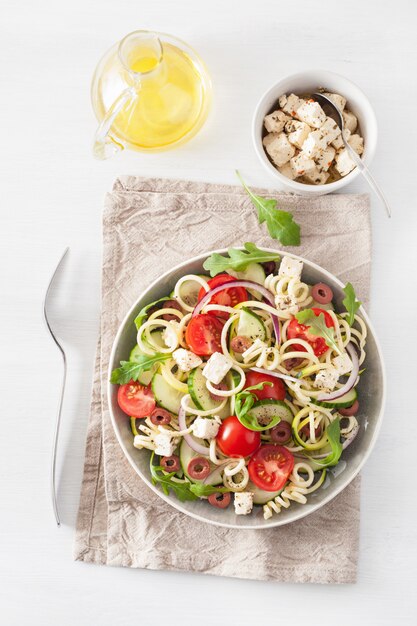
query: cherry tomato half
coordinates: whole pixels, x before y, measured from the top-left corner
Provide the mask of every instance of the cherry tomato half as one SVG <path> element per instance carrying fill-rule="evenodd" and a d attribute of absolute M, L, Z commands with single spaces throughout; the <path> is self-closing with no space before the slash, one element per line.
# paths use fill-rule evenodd
<path fill-rule="evenodd" d="M 242 425 L 236 416 L 231 416 L 224 419 L 216 437 L 217 443 L 221 451 L 227 456 L 233 457 L 246 456 L 250 455 L 259 448 L 261 442 L 260 433 L 249 429 Z"/>
<path fill-rule="evenodd" d="M 240 303 L 248 300 L 248 295 L 246 289 L 242 287 L 231 287 L 220 291 L 211 298 L 210 304 L 219 304 L 225 306 L 233 307 Z M 207 281 L 208 285 L 211 289 L 227 283 L 235 281 L 236 279 L 228 274 L 222 273 Z M 211 311 L 213 314 L 227 319 L 230 315 L 226 312 L 222 311 Z M 198 302 L 202 299 L 206 293 L 205 289 L 201 287 L 198 297 Z"/>
<path fill-rule="evenodd" d="M 283 488 L 294 466 L 294 457 L 285 447 L 278 445 L 262 445 L 253 455 L 250 460 L 248 466 L 249 475 L 252 482 L 261 489 L 267 491 L 277 491 Z"/>
<path fill-rule="evenodd" d="M 284 400 L 286 395 L 285 386 L 282 380 L 272 376 L 253 371 L 248 371 L 246 374 L 245 388 L 256 385 L 263 382 L 268 382 L 272 383 L 272 386 L 266 385 L 260 390 L 255 390 L 251 392 L 260 400 L 269 399 L 280 400 Z"/>
<path fill-rule="evenodd" d="M 134 417 L 139 418 L 150 416 L 156 405 L 154 396 L 149 386 L 142 386 L 139 382 L 131 381 L 128 383 L 120 386 L 118 390 L 117 400 L 120 408 L 127 414 Z"/>
<path fill-rule="evenodd" d="M 298 322 L 298 320 L 293 318 L 287 328 L 287 339 L 302 339 L 308 342 L 313 349 L 315 355 L 319 357 L 325 353 L 329 349 L 323 337 L 313 335 L 308 332 L 309 327 Z M 314 307 L 311 309 L 317 317 L 322 313 L 324 314 L 325 323 L 328 328 L 335 326 L 332 318 L 328 312 L 320 308 Z M 301 345 L 294 344 L 293 349 L 300 351 L 306 351 L 304 347 Z"/>
<path fill-rule="evenodd" d="M 217 317 L 211 314 L 199 314 L 190 320 L 187 327 L 185 335 L 186 341 L 191 350 L 197 355 L 208 356 L 216 352 L 221 352 L 221 335 L 223 324 Z"/>

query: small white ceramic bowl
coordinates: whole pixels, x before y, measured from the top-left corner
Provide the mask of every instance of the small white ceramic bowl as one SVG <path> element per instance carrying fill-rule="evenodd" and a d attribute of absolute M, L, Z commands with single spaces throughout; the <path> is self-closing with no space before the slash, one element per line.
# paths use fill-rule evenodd
<path fill-rule="evenodd" d="M 329 71 L 321 70 L 311 70 L 291 75 L 281 80 L 266 91 L 259 101 L 253 118 L 252 133 L 255 149 L 260 160 L 266 169 L 274 178 L 279 187 L 298 195 L 317 196 L 339 191 L 343 187 L 353 181 L 359 175 L 359 171 L 356 167 L 351 173 L 337 181 L 322 185 L 310 185 L 291 180 L 280 173 L 269 160 L 262 143 L 264 117 L 275 109 L 279 97 L 286 93 L 304 94 L 316 92 L 319 88 L 323 87 L 328 91 L 343 95 L 347 100 L 347 108 L 355 114 L 364 140 L 364 152 L 362 157 L 365 163 L 369 166 L 374 156 L 377 143 L 377 123 L 375 114 L 369 100 L 359 87 L 345 77 Z"/>

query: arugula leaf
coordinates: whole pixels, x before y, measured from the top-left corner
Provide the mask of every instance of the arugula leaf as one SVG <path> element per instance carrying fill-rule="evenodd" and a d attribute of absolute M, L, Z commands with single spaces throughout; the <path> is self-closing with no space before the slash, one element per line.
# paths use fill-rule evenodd
<path fill-rule="evenodd" d="M 175 476 L 175 472 L 164 474 L 162 466 L 156 466 L 153 464 L 155 453 L 152 451 L 150 462 L 150 470 L 153 484 L 160 484 L 165 495 L 168 495 L 171 489 L 175 493 L 176 497 L 182 502 L 189 500 L 195 500 L 199 497 L 189 489 L 193 486 L 188 482 L 177 482 L 171 479 Z"/>
<path fill-rule="evenodd" d="M 296 246 L 300 245 L 300 227 L 293 219 L 292 213 L 278 209 L 277 206 L 277 200 L 273 199 L 268 199 L 253 193 L 243 180 L 239 172 L 236 169 L 236 174 L 255 207 L 257 207 L 259 223 L 262 224 L 266 222 L 269 233 L 271 237 L 280 241 L 285 246 Z"/>
<path fill-rule="evenodd" d="M 279 260 L 281 255 L 260 250 L 254 243 L 248 242 L 244 244 L 245 251 L 234 248 L 229 248 L 228 251 L 229 258 L 214 252 L 205 262 L 203 266 L 205 270 L 209 271 L 212 277 L 226 270 L 231 269 L 237 271 L 243 271 L 249 264 L 254 262 L 261 263 Z"/>
<path fill-rule="evenodd" d="M 215 493 L 226 493 L 230 491 L 229 489 L 222 487 L 218 486 L 206 485 L 202 483 L 196 483 L 190 485 L 190 491 L 194 494 L 199 497 L 207 497 Z"/>
<path fill-rule="evenodd" d="M 339 461 L 343 450 L 342 444 L 340 440 L 340 420 L 341 419 L 337 418 L 328 425 L 326 429 L 327 438 L 332 451 L 323 459 L 319 460 L 315 460 L 315 464 L 316 463 L 323 467 L 328 467 L 336 465 Z"/>
<path fill-rule="evenodd" d="M 354 322 L 354 317 L 356 312 L 362 303 L 356 300 L 356 295 L 352 285 L 349 281 L 343 289 L 346 296 L 343 301 L 343 305 L 344 305 L 348 314 L 347 318 L 346 318 L 350 326 L 352 326 Z"/>
<path fill-rule="evenodd" d="M 110 381 L 111 383 L 120 385 L 129 383 L 131 380 L 136 381 L 142 372 L 150 370 L 154 364 L 168 360 L 172 355 L 157 353 L 153 355 L 142 355 L 138 356 L 136 361 L 121 361 L 120 364 L 122 366 L 112 371 Z"/>
<path fill-rule="evenodd" d="M 341 354 L 339 347 L 335 341 L 334 328 L 332 327 L 327 327 L 324 314 L 320 312 L 319 317 L 315 315 L 312 309 L 306 309 L 297 313 L 295 316 L 299 322 L 308 326 L 309 333 L 316 336 L 321 336 L 325 341 L 327 345 L 339 354 Z"/>
<path fill-rule="evenodd" d="M 160 299 L 149 304 L 142 308 L 138 315 L 137 316 L 134 321 L 137 329 L 139 329 L 145 319 L 148 315 L 149 310 L 153 307 L 169 299 L 168 297 L 164 297 Z"/>
<path fill-rule="evenodd" d="M 279 416 L 274 416 L 267 425 L 264 426 L 260 425 L 258 420 L 255 416 L 250 415 L 250 411 L 254 405 L 258 400 L 257 396 L 250 391 L 261 390 L 265 386 L 274 386 L 271 382 L 264 381 L 256 385 L 247 388 L 236 395 L 235 404 L 235 413 L 241 423 L 247 428 L 254 431 L 261 432 L 271 428 L 278 424 L 281 420 Z"/>

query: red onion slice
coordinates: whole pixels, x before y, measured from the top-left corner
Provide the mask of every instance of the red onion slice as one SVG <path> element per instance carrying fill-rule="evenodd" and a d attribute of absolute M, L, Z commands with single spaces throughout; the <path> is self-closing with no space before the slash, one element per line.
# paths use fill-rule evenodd
<path fill-rule="evenodd" d="M 252 289 L 258 291 L 262 295 L 269 305 L 275 308 L 275 303 L 273 294 L 268 289 L 256 282 L 247 280 L 235 280 L 216 287 L 207 292 L 201 300 L 196 305 L 192 314 L 192 318 L 199 314 L 206 304 L 208 304 L 212 297 L 219 292 L 226 289 L 234 287 L 243 287 L 248 289 Z M 277 344 L 279 343 L 280 339 L 279 321 L 276 315 L 271 314 Z"/>
<path fill-rule="evenodd" d="M 190 448 L 191 448 L 199 454 L 205 456 L 209 456 L 209 448 L 198 443 L 189 432 L 183 436 Z M 181 406 L 178 413 L 178 422 L 180 430 L 187 430 L 186 419 L 186 414 L 184 408 Z"/>
<path fill-rule="evenodd" d="M 346 347 L 346 351 L 347 351 L 351 359 L 352 363 L 352 371 L 346 383 L 340 388 L 330 393 L 324 394 L 320 394 L 317 398 L 318 401 L 331 401 L 339 398 L 348 392 L 354 385 L 357 379 L 359 371 L 359 362 L 357 354 L 353 344 L 349 343 Z"/>
<path fill-rule="evenodd" d="M 256 367 L 252 367 L 251 370 L 260 373 L 270 376 L 289 381 L 297 383 L 300 383 L 300 379 L 295 378 L 281 373 L 268 370 L 261 368 Z"/>

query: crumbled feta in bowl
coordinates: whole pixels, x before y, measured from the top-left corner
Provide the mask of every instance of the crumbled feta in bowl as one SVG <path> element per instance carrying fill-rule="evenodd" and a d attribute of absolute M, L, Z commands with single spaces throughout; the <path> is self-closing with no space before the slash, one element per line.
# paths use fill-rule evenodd
<path fill-rule="evenodd" d="M 361 90 L 347 79 L 331 72 L 321 71 L 310 71 L 287 77 L 267 91 L 259 103 L 253 121 L 253 139 L 257 153 L 266 169 L 274 176 L 281 187 L 302 195 L 320 195 L 337 191 L 360 173 L 343 144 L 340 130 L 335 121 L 327 115 L 319 103 L 314 101 L 311 94 L 321 91 L 341 109 L 344 121 L 344 134 L 350 145 L 368 166 L 376 150 L 377 130 L 375 114 L 368 100 Z"/>
<path fill-rule="evenodd" d="M 340 129 L 334 120 L 327 116 L 320 104 L 308 95 L 304 98 L 294 94 L 285 94 L 278 99 L 276 107 L 283 103 L 284 109 L 278 108 L 264 117 L 263 145 L 273 165 L 284 175 L 301 183 L 317 185 L 328 184 L 347 175 L 356 167 L 343 143 Z M 362 154 L 364 149 L 364 140 L 360 133 L 357 117 L 348 108 L 347 99 L 341 94 L 326 92 L 330 99 L 341 108 L 348 141 L 358 154 Z M 289 164 L 290 169 L 287 174 L 283 167 Z M 287 105 L 291 102 L 292 106 Z"/>

